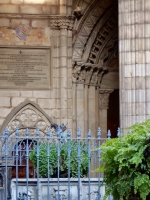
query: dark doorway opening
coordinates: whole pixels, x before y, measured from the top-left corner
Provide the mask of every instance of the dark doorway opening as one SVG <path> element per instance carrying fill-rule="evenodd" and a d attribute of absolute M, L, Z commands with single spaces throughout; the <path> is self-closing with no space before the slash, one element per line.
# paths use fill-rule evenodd
<path fill-rule="evenodd" d="M 115 89 L 113 93 L 110 94 L 109 101 L 109 107 L 107 115 L 107 129 L 110 130 L 111 130 L 112 138 L 118 137 L 117 136 L 117 130 L 120 124 L 119 123 L 119 89 Z"/>

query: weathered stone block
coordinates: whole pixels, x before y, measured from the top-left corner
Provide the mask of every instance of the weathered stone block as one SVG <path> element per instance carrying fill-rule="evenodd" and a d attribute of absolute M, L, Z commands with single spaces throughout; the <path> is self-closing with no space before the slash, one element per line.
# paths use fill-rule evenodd
<path fill-rule="evenodd" d="M 19 6 L 17 5 L 2 5 L 4 4 L 0 5 L 0 13 L 19 13 Z"/>
<path fill-rule="evenodd" d="M 60 56 L 68 57 L 67 56 L 67 46 L 61 46 L 60 49 Z"/>
<path fill-rule="evenodd" d="M 67 67 L 67 58 L 65 57 L 60 57 L 60 66 L 63 67 Z"/>
<path fill-rule="evenodd" d="M 55 5 L 51 5 L 50 8 L 50 14 L 53 15 L 58 15 L 60 12 L 59 6 Z"/>
<path fill-rule="evenodd" d="M 67 89 L 63 88 L 61 88 L 60 91 L 60 98 L 63 99 L 67 99 Z"/>
<path fill-rule="evenodd" d="M 24 3 L 27 4 L 44 4 L 45 2 L 45 0 L 37 0 L 35 1 L 31 0 L 24 0 Z"/>
<path fill-rule="evenodd" d="M 33 97 L 32 91 L 20 91 L 21 98 L 22 97 L 29 97 L 27 98 Z"/>
<path fill-rule="evenodd" d="M 56 107 L 56 103 L 55 99 L 38 99 L 38 104 L 43 108 L 50 108 L 48 109 L 55 108 Z"/>
<path fill-rule="evenodd" d="M 68 108 L 72 109 L 73 105 L 73 100 L 72 99 L 68 99 Z"/>
<path fill-rule="evenodd" d="M 42 13 L 45 14 L 50 14 L 50 6 L 44 5 L 46 6 L 42 6 Z"/>
<path fill-rule="evenodd" d="M 23 2 L 23 0 L 11 0 L 9 1 L 13 4 L 22 4 Z"/>
<path fill-rule="evenodd" d="M 146 93 L 147 95 L 147 92 L 150 88 L 150 76 L 146 77 L 145 78 L 145 83 L 146 85 L 145 84 Z M 149 93 L 150 95 L 150 92 Z"/>
<path fill-rule="evenodd" d="M 60 80 L 60 87 L 63 88 L 67 88 L 68 84 L 67 82 L 67 78 L 63 77 L 61 77 Z"/>
<path fill-rule="evenodd" d="M 149 65 L 150 61 L 150 51 L 146 51 L 145 53 L 146 57 L 146 63 L 148 63 Z"/>
<path fill-rule="evenodd" d="M 14 27 L 15 25 L 15 27 L 19 25 L 19 24 L 28 25 L 29 27 L 30 23 L 30 18 L 29 20 L 27 19 L 12 19 L 11 22 L 11 26 Z"/>
<path fill-rule="evenodd" d="M 32 14 L 42 14 L 42 7 L 37 5 L 21 5 L 20 7 L 20 11 L 21 13 Z"/>
<path fill-rule="evenodd" d="M 46 28 L 48 25 L 48 20 L 44 19 L 46 20 L 41 20 L 37 19 L 39 20 L 32 20 L 31 23 L 32 27 L 37 27 Z"/>
<path fill-rule="evenodd" d="M 0 3 L 2 4 L 5 3 L 3 4 L 7 3 L 10 3 L 10 0 L 1 0 Z"/>
<path fill-rule="evenodd" d="M 138 76 L 141 77 L 139 76 L 144 77 L 145 75 L 145 64 L 136 64 L 135 76 Z"/>
<path fill-rule="evenodd" d="M 62 99 L 61 102 L 61 109 L 67 109 L 68 106 L 67 105 L 68 103 L 66 99 Z"/>
<path fill-rule="evenodd" d="M 44 98 L 42 99 L 46 98 L 50 98 L 50 91 L 48 90 L 45 91 L 43 90 L 39 91 L 33 91 L 33 97 L 36 98 Z"/>
<path fill-rule="evenodd" d="M 61 109 L 60 112 L 61 118 L 66 118 L 67 120 L 67 109 Z M 65 124 L 64 120 L 61 122 Z"/>
<path fill-rule="evenodd" d="M 7 115 L 11 112 L 12 108 L 0 108 L 1 118 L 3 118 L 7 117 Z"/>
<path fill-rule="evenodd" d="M 6 97 L 0 97 L 0 107 L 10 107 L 10 98 Z"/>
<path fill-rule="evenodd" d="M 0 27 L 9 27 L 10 25 L 10 19 L 2 18 L 0 18 Z"/>
<path fill-rule="evenodd" d="M 0 90 L 0 96 L 5 97 L 15 97 L 20 96 L 20 92 L 19 91 L 7 90 Z"/>
<path fill-rule="evenodd" d="M 16 107 L 17 106 L 21 103 L 25 101 L 25 98 L 17 97 L 13 97 L 11 101 L 12 107 Z"/>
<path fill-rule="evenodd" d="M 144 27 L 145 27 L 144 30 L 144 36 L 146 37 L 150 37 L 150 24 L 145 24 Z"/>

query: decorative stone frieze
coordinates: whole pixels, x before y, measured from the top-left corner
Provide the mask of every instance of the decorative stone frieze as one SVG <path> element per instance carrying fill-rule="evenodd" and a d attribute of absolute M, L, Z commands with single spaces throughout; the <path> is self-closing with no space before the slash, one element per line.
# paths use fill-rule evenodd
<path fill-rule="evenodd" d="M 87 85 L 92 85 L 100 87 L 101 81 L 104 74 L 107 73 L 107 68 L 97 64 L 88 63 L 80 62 L 74 62 L 73 65 L 73 82 L 80 83 Z"/>
<path fill-rule="evenodd" d="M 115 90 L 111 89 L 106 89 L 108 90 L 104 89 L 100 89 L 99 92 L 99 109 L 102 110 L 107 110 L 108 109 L 109 99 L 110 94 Z"/>
<path fill-rule="evenodd" d="M 56 18 L 50 20 L 50 27 L 54 29 L 64 29 L 71 30 L 73 29 L 75 17 L 74 16 L 64 17 L 64 16 L 62 17 L 60 16 Z"/>

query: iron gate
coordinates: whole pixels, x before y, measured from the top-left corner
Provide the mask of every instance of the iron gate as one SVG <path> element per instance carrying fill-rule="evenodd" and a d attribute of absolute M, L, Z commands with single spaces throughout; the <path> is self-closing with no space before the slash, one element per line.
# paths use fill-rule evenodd
<path fill-rule="evenodd" d="M 100 128 L 98 129 L 97 138 L 92 138 L 91 132 L 89 131 L 86 138 L 82 138 L 80 128 L 77 132 L 77 138 L 72 138 L 70 131 L 64 132 L 58 127 L 57 131 L 53 130 L 48 130 L 46 134 L 37 129 L 32 129 L 20 130 L 17 128 L 11 135 L 7 129 L 6 129 L 4 134 L 0 138 L 0 200 L 7 200 L 9 199 L 14 200 L 55 200 L 53 199 L 61 200 L 65 199 L 72 200 L 100 200 L 104 194 L 103 189 L 100 188 L 101 180 L 102 177 L 100 173 L 94 172 L 94 169 L 100 166 L 100 151 L 98 147 L 106 140 L 110 138 L 111 134 L 108 131 L 108 138 L 101 138 L 101 132 Z"/>

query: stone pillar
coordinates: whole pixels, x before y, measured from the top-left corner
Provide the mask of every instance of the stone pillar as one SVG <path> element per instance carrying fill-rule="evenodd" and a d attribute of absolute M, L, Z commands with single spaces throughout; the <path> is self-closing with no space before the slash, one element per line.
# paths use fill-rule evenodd
<path fill-rule="evenodd" d="M 89 105 L 88 107 L 89 103 L 89 97 L 88 92 L 89 88 L 88 90 L 88 85 L 84 85 L 84 137 L 86 138 L 88 134 L 89 124 Z"/>
<path fill-rule="evenodd" d="M 101 137 L 103 138 L 107 137 L 107 111 L 109 102 L 109 98 L 110 94 L 114 91 L 113 89 L 109 89 L 103 90 L 105 89 L 100 89 L 99 92 L 99 118 L 100 122 L 99 120 L 100 127 L 102 131 L 102 133 Z"/>
<path fill-rule="evenodd" d="M 54 19 L 50 21 L 51 25 L 51 28 L 56 29 L 60 32 L 60 36 L 59 53 L 59 77 L 60 105 L 60 123 L 64 123 L 68 128 L 72 130 L 72 119 L 69 118 L 72 118 L 72 78 L 72 64 L 70 60 L 68 48 L 69 48 L 72 53 L 72 46 L 70 45 L 72 38 L 72 30 L 74 21 L 74 17 L 70 17 L 58 16 Z"/>
<path fill-rule="evenodd" d="M 76 137 L 77 133 L 77 88 L 76 83 L 73 83 L 73 127 L 72 134 L 73 132 L 73 137 Z"/>
<path fill-rule="evenodd" d="M 61 123 L 64 123 L 66 125 L 68 122 L 68 115 L 67 111 L 68 105 L 67 99 L 68 97 L 67 93 L 68 93 L 67 89 L 68 85 L 67 80 L 67 27 L 62 25 L 60 27 L 60 117 Z"/>
<path fill-rule="evenodd" d="M 150 35 L 150 19 L 149 15 L 150 9 L 150 0 L 143 0 L 145 1 L 137 0 L 119 0 L 119 42 L 120 78 L 120 123 L 122 130 L 132 125 L 136 122 L 141 122 L 150 116 L 150 70 L 150 43 L 149 39 Z"/>

